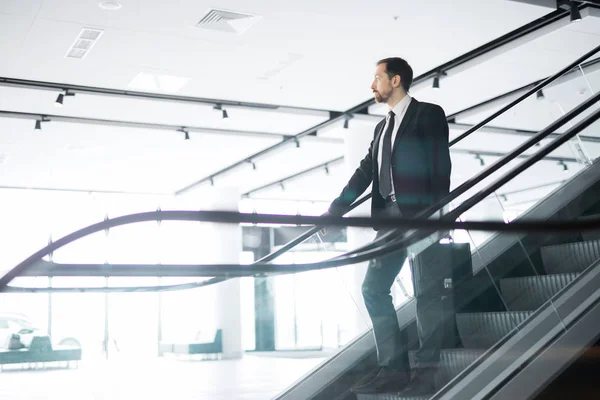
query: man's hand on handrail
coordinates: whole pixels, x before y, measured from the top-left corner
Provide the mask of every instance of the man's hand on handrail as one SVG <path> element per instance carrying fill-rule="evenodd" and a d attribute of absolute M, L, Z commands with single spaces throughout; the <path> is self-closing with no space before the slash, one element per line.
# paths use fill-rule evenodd
<path fill-rule="evenodd" d="M 323 236 L 325 236 L 328 232 L 328 228 L 327 226 L 323 226 L 319 232 L 317 232 Z M 328 211 L 320 215 L 323 217 L 331 216 L 332 214 Z"/>

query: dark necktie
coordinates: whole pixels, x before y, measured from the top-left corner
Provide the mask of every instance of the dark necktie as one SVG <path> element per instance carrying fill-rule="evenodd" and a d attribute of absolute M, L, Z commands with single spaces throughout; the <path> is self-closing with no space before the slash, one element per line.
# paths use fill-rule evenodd
<path fill-rule="evenodd" d="M 381 195 L 385 200 L 391 193 L 392 189 L 391 166 L 392 147 L 391 140 L 392 134 L 394 130 L 395 120 L 395 115 L 393 111 L 389 111 L 388 125 L 383 138 L 382 154 L 379 179 L 379 190 Z"/>

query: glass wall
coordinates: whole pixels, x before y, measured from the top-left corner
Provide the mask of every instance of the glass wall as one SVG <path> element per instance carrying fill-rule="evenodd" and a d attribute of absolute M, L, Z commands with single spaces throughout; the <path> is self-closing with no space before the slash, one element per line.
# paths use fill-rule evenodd
<path fill-rule="evenodd" d="M 145 358 L 158 356 L 158 342 L 212 341 L 216 330 L 216 285 L 197 289 L 156 293 L 108 293 L 0 294 L 0 313 L 17 313 L 26 316 L 36 327 L 50 332 L 55 343 L 76 343 L 82 346 L 85 360 L 109 358 Z M 356 266 L 345 269 L 330 269 L 300 274 L 270 277 L 274 310 L 274 330 L 275 350 L 309 350 L 334 349 L 345 345 L 371 325 L 364 309 L 360 288 L 361 274 L 353 272 Z M 0 264 L 5 271 L 54 239 L 106 218 L 161 208 L 181 209 L 172 198 L 151 196 L 95 195 L 76 193 L 35 192 L 4 190 L 2 195 L 6 205 L 0 212 L 7 229 L 2 230 L 6 243 L 12 243 L 2 253 Z M 62 248 L 46 259 L 60 263 L 126 263 L 144 264 L 169 263 L 180 264 L 205 262 L 203 244 L 210 235 L 210 226 L 201 223 L 164 221 L 134 224 L 96 233 Z M 340 235 L 337 242 L 324 243 L 322 236 L 318 235 L 278 258 L 275 263 L 301 263 L 316 262 L 340 255 L 349 249 L 344 235 Z M 203 278 L 70 278 L 55 277 L 50 280 L 51 287 L 154 286 L 198 282 Z M 256 350 L 257 331 L 255 294 L 254 278 L 241 279 L 241 312 L 244 350 Z M 318 202 L 292 201 L 275 202 L 246 199 L 240 205 L 241 211 L 315 215 L 321 214 L 328 204 Z M 409 265 L 407 261 L 392 290 L 395 305 L 402 304 L 413 295 Z M 535 200 L 556 186 L 529 188 L 524 186 L 516 191 L 500 193 L 491 203 L 515 203 L 518 197 L 535 192 Z M 48 278 L 17 278 L 12 284 L 20 286 L 48 286 Z M 455 241 L 477 245 L 482 239 L 458 230 L 454 235 Z M 504 209 L 503 219 L 511 220 L 523 211 L 507 205 Z M 247 265 L 254 261 L 253 252 L 245 251 L 240 254 L 240 262 Z"/>

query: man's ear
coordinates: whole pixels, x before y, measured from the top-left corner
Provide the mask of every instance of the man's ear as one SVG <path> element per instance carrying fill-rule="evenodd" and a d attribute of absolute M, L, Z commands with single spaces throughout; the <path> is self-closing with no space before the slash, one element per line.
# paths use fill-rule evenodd
<path fill-rule="evenodd" d="M 392 80 L 392 85 L 395 87 L 399 87 L 401 84 L 401 79 L 400 75 L 395 75 Z"/>

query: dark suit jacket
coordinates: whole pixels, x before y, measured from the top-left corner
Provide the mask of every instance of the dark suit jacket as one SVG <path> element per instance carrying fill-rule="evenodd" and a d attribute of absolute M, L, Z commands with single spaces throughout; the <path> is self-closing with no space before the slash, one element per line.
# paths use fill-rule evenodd
<path fill-rule="evenodd" d="M 418 101 L 413 97 L 404 116 L 392 147 L 392 175 L 397 203 L 404 217 L 411 217 L 438 201 L 449 193 L 451 168 L 451 162 L 449 152 L 449 129 L 444 111 L 440 106 Z M 375 127 L 374 136 L 367 154 L 360 164 L 339 196 L 332 203 L 329 210 L 332 215 L 341 215 L 373 182 L 372 215 L 377 216 L 378 211 L 385 208 L 385 201 L 379 193 L 378 160 L 379 143 L 382 138 L 385 118 Z"/>

